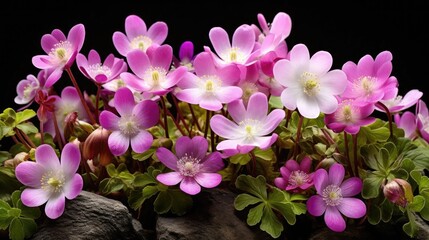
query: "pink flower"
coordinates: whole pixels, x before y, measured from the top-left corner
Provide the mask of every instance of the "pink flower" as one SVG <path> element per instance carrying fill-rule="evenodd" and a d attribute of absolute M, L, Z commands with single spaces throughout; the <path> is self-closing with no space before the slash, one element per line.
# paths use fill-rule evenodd
<path fill-rule="evenodd" d="M 26 79 L 21 80 L 16 87 L 17 95 L 14 100 L 17 104 L 26 104 L 28 105 L 22 108 L 24 108 L 28 107 L 34 100 L 34 99 L 36 95 L 39 90 L 46 90 L 45 87 L 45 83 L 49 78 L 52 71 L 48 69 L 44 69 L 39 71 L 37 77 L 31 74 L 27 75 Z"/>
<path fill-rule="evenodd" d="M 84 55 L 79 53 L 76 60 L 77 65 L 79 69 L 87 78 L 92 80 L 98 84 L 102 84 L 110 81 L 116 78 L 121 73 L 127 71 L 127 66 L 126 62 L 122 59 L 116 58 L 113 54 L 109 54 L 103 62 L 101 62 L 100 56 L 96 50 L 91 50 L 88 55 L 88 60 Z"/>
<path fill-rule="evenodd" d="M 292 25 L 291 19 L 289 15 L 283 12 L 278 12 L 275 16 L 270 26 L 267 23 L 265 17 L 261 14 L 257 14 L 258 21 L 263 32 L 255 29 L 257 43 L 260 44 L 259 51 L 260 51 L 259 55 L 263 56 L 268 53 L 273 51 L 279 56 L 285 56 L 287 52 L 287 46 L 284 40 L 289 36 L 291 31 Z"/>
<path fill-rule="evenodd" d="M 391 114 L 399 112 L 411 107 L 412 106 L 416 104 L 419 99 L 423 96 L 423 92 L 420 91 L 416 89 L 411 90 L 403 97 L 399 95 L 397 95 L 398 91 L 398 89 L 396 88 L 394 97 L 390 99 L 382 100 L 378 101 L 380 102 L 386 106 Z M 375 109 L 382 112 L 385 112 L 384 108 L 381 108 L 375 104 Z"/>
<path fill-rule="evenodd" d="M 176 156 L 169 150 L 163 147 L 157 149 L 156 154 L 158 158 L 162 163 L 173 171 L 173 172 L 157 174 L 157 180 L 168 186 L 172 186 L 180 183 L 180 189 L 184 192 L 191 195 L 198 194 L 201 190 L 201 186 L 207 188 L 213 188 L 219 185 L 222 180 L 222 176 L 216 171 L 219 171 L 225 166 L 219 152 L 213 152 L 207 155 L 208 143 L 204 137 L 198 136 L 193 137 L 192 139 L 186 136 L 182 136 L 177 141 L 175 147 Z"/>
<path fill-rule="evenodd" d="M 360 101 L 351 99 L 344 99 L 339 105 L 337 109 L 334 113 L 325 115 L 325 122 L 326 126 L 332 130 L 337 133 L 344 131 L 350 134 L 357 134 L 362 126 L 368 125 L 372 123 L 376 120 L 374 117 L 370 117 L 374 110 L 374 105 L 370 103 Z"/>
<path fill-rule="evenodd" d="M 67 38 L 61 30 L 57 29 L 53 30 L 51 34 L 46 34 L 42 36 L 41 44 L 43 49 L 48 55 L 37 55 L 32 58 L 32 62 L 34 66 L 40 69 L 54 69 L 48 80 L 46 82 L 44 87 L 49 88 L 61 77 L 64 68 L 69 68 L 73 64 L 78 53 L 81 49 L 83 45 L 85 37 L 85 29 L 83 24 L 77 24 L 71 28 L 68 34 Z"/>
<path fill-rule="evenodd" d="M 283 189 L 287 191 L 292 191 L 297 192 L 300 190 L 305 190 L 313 185 L 313 179 L 312 181 L 313 173 L 310 174 L 311 162 L 311 158 L 307 156 L 302 159 L 300 163 L 295 160 L 291 159 L 286 162 L 285 165 L 280 168 L 281 177 L 274 178 L 274 183 L 278 188 Z"/>
<path fill-rule="evenodd" d="M 420 99 L 417 103 L 416 108 L 417 128 L 421 136 L 428 142 L 429 142 L 429 112 L 427 106 L 425 102 L 421 100 Z"/>
<path fill-rule="evenodd" d="M 375 103 L 381 100 L 396 98 L 397 91 L 395 89 L 397 86 L 397 79 L 390 75 L 392 71 L 392 54 L 388 51 L 383 51 L 376 56 L 375 61 L 370 55 L 366 55 L 359 60 L 358 65 L 350 61 L 345 63 L 341 69 L 346 73 L 349 83 L 347 88 L 343 95 L 349 98 L 357 98 L 368 102 Z"/>
<path fill-rule="evenodd" d="M 285 88 L 281 95 L 281 100 L 283 104 L 287 109 L 292 110 L 298 109 L 299 113 L 303 116 L 312 119 L 317 118 L 321 112 L 327 114 L 334 113 L 338 106 L 338 101 L 336 96 L 342 94 L 346 88 L 347 82 L 346 75 L 340 70 L 333 70 L 329 71 L 332 65 L 332 57 L 327 51 L 320 51 L 316 53 L 310 58 L 309 52 L 306 46 L 302 44 L 298 44 L 291 49 L 290 53 L 290 60 L 286 59 L 281 59 L 275 63 L 273 71 L 275 79 L 281 83 Z"/>
<path fill-rule="evenodd" d="M 216 67 L 212 59 L 208 53 L 202 52 L 196 56 L 194 62 L 195 74 L 187 72 L 183 78 L 178 84 L 179 88 L 175 94 L 178 99 L 185 102 L 193 104 L 198 104 L 201 108 L 213 111 L 217 111 L 221 109 L 224 103 L 229 103 L 240 98 L 242 95 L 242 90 L 238 87 L 233 85 L 237 84 L 240 78 L 240 72 L 238 68 L 232 65 L 227 66 L 220 68 Z"/>
<path fill-rule="evenodd" d="M 277 139 L 278 135 L 274 133 L 268 137 L 274 130 L 285 116 L 284 110 L 276 109 L 267 115 L 268 111 L 268 103 L 267 96 L 262 93 L 257 92 L 251 96 L 246 109 L 242 100 L 240 99 L 228 104 L 228 111 L 234 122 L 219 114 L 213 116 L 210 121 L 210 126 L 215 133 L 221 137 L 226 139 L 217 144 L 217 150 L 224 150 L 226 155 L 233 155 L 237 153 L 246 153 L 250 151 L 255 147 L 258 147 L 264 150 L 270 147 Z"/>
<path fill-rule="evenodd" d="M 190 41 L 186 41 L 181 44 L 181 45 L 179 49 L 179 58 L 177 58 L 173 57 L 173 62 L 175 67 L 177 68 L 181 66 L 183 66 L 187 67 L 188 71 L 192 72 L 194 71 L 193 62 L 195 57 L 194 54 L 194 46 L 192 42 Z"/>
<path fill-rule="evenodd" d="M 120 88 L 115 94 L 114 101 L 114 105 L 120 116 L 120 117 L 111 112 L 106 110 L 102 111 L 99 117 L 100 125 L 103 127 L 113 132 L 109 135 L 108 144 L 112 155 L 119 156 L 125 153 L 128 149 L 130 144 L 133 151 L 138 153 L 142 153 L 149 149 L 153 140 L 153 136 L 145 129 L 155 125 L 159 119 L 159 109 L 157 104 L 150 100 L 144 100 L 137 104 L 131 91 L 127 88 Z"/>
<path fill-rule="evenodd" d="M 402 115 L 398 113 L 394 115 L 394 121 L 398 128 L 400 128 L 404 130 L 405 137 L 410 139 L 414 139 L 418 137 L 417 125 L 417 121 L 416 116 L 411 112 L 407 111 L 403 113 L 402 114 Z"/>
<path fill-rule="evenodd" d="M 80 152 L 77 146 L 71 143 L 65 145 L 61 154 L 61 163 L 59 160 L 53 148 L 49 144 L 44 144 L 38 147 L 35 152 L 36 161 L 26 161 L 19 164 L 15 171 L 17 179 L 27 187 L 22 193 L 21 198 L 23 204 L 29 207 L 35 207 L 40 206 L 46 203 L 45 210 L 46 216 L 52 219 L 56 219 L 63 214 L 65 206 L 65 198 L 70 200 L 75 198 L 79 195 L 83 188 L 83 178 L 77 173 L 81 158 Z"/>
<path fill-rule="evenodd" d="M 160 21 L 156 22 L 147 29 L 146 23 L 139 16 L 133 15 L 129 15 L 125 20 L 125 34 L 121 32 L 117 31 L 113 34 L 113 41 L 114 45 L 117 50 L 122 56 L 126 57 L 128 53 L 132 51 L 137 49 L 144 52 L 151 46 L 160 46 L 165 40 L 168 34 L 168 28 L 166 23 Z"/>
<path fill-rule="evenodd" d="M 325 169 L 320 169 L 315 172 L 313 178 L 314 185 L 318 194 L 310 197 L 307 201 L 307 209 L 310 214 L 314 216 L 320 216 L 324 214 L 324 219 L 327 226 L 332 230 L 336 232 L 340 232 L 344 231 L 346 227 L 346 223 L 342 215 L 355 219 L 363 217 L 366 213 L 366 207 L 363 201 L 360 199 L 351 197 L 361 192 L 363 184 L 360 178 L 356 177 L 352 177 L 344 181 L 343 181 L 345 172 L 344 168 L 341 164 L 335 163 L 329 168 L 329 176 Z"/>
<path fill-rule="evenodd" d="M 170 66 L 172 62 L 173 52 L 172 47 L 168 45 L 164 45 L 156 48 L 149 48 L 147 52 L 137 51 L 136 50 L 131 52 L 127 55 L 128 64 L 134 74 L 124 72 L 120 77 L 127 81 L 132 88 L 142 91 L 146 91 L 156 95 L 164 95 L 173 89 L 173 88 L 182 78 L 187 71 L 187 68 L 183 66 L 170 71 Z"/>

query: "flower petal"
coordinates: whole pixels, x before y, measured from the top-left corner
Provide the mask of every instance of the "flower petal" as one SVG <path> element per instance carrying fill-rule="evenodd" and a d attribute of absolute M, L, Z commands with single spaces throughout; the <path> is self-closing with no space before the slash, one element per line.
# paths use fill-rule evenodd
<path fill-rule="evenodd" d="M 217 99 L 222 103 L 230 103 L 238 99 L 242 96 L 242 89 L 238 87 L 234 86 L 223 86 L 225 87 L 221 87 L 216 93 Z"/>
<path fill-rule="evenodd" d="M 45 213 L 47 216 L 48 217 L 52 219 L 56 219 L 61 216 L 64 212 L 65 206 L 65 196 L 62 194 L 57 194 L 56 196 L 52 197 L 48 200 L 46 205 L 45 208 Z"/>
<path fill-rule="evenodd" d="M 108 139 L 108 142 L 109 148 L 113 155 L 118 156 L 124 154 L 128 149 L 130 143 L 130 139 L 127 137 L 123 135 L 122 135 L 120 131 L 115 131 L 111 133 Z"/>
<path fill-rule="evenodd" d="M 227 109 L 228 107 L 228 112 L 231 117 L 234 121 L 234 122 L 238 123 L 244 120 L 246 115 L 246 109 L 244 105 L 242 100 L 240 99 L 241 100 L 234 101 L 228 104 Z"/>
<path fill-rule="evenodd" d="M 255 32 L 254 34 L 253 28 L 246 24 L 242 24 L 244 25 L 239 26 L 235 31 L 232 38 L 232 47 L 234 48 L 238 48 L 243 55 L 248 56 L 252 51 L 254 47 L 255 43 Z"/>
<path fill-rule="evenodd" d="M 42 205 L 47 202 L 50 196 L 50 192 L 44 190 L 40 188 L 34 189 L 30 188 L 26 188 L 22 193 L 21 196 L 21 200 L 24 205 L 30 207 L 37 207 Z"/>
<path fill-rule="evenodd" d="M 363 187 L 363 184 L 361 179 L 357 177 L 351 177 L 353 178 L 346 179 L 340 186 L 343 198 L 344 197 L 346 197 L 355 196 L 355 195 L 360 193 Z"/>
<path fill-rule="evenodd" d="M 273 111 L 268 114 L 264 120 L 263 119 L 264 124 L 262 128 L 260 133 L 261 135 L 265 135 L 269 134 L 275 130 L 275 129 L 285 117 L 285 111 L 284 111 L 281 109 L 274 109 Z"/>
<path fill-rule="evenodd" d="M 45 144 L 38 146 L 35 152 L 36 162 L 46 169 L 48 170 L 52 170 L 57 171 L 60 167 L 60 163 L 57 155 L 53 148 L 50 145 L 46 144 Z"/>
<path fill-rule="evenodd" d="M 288 160 L 285 164 L 286 168 L 292 172 L 293 171 L 301 170 L 300 169 L 300 167 L 297 161 L 292 159 Z"/>
<path fill-rule="evenodd" d="M 200 88 L 187 88 L 189 89 L 184 89 L 177 92 L 175 95 L 180 101 L 186 102 L 192 104 L 199 104 L 201 100 L 203 92 L 202 92 Z"/>
<path fill-rule="evenodd" d="M 142 128 L 149 128 L 157 124 L 159 120 L 159 111 L 158 104 L 151 100 L 144 100 L 136 105 L 133 110 L 133 115 L 135 116 L 138 123 Z"/>
<path fill-rule="evenodd" d="M 156 179 L 163 184 L 169 186 L 173 186 L 177 184 L 183 180 L 184 176 L 182 175 L 178 172 L 170 172 L 166 173 L 162 173 L 157 175 Z"/>
<path fill-rule="evenodd" d="M 222 175 L 221 175 L 217 173 L 198 173 L 194 178 L 197 183 L 206 188 L 213 188 L 217 186 L 221 183 L 222 179 Z"/>
<path fill-rule="evenodd" d="M 194 178 L 189 177 L 185 177 L 182 181 L 180 185 L 180 189 L 184 192 L 190 195 L 194 195 L 198 194 L 201 190 L 201 188 L 199 184 L 194 180 Z"/>
<path fill-rule="evenodd" d="M 218 152 L 212 152 L 204 158 L 202 160 L 200 163 L 201 163 L 200 170 L 206 172 L 215 172 L 219 171 L 225 167 L 224 163 L 220 153 Z"/>
<path fill-rule="evenodd" d="M 154 23 L 149 27 L 147 34 L 153 42 L 159 45 L 160 45 L 164 42 L 167 37 L 168 33 L 168 27 L 166 23 L 164 22 L 159 21 Z"/>
<path fill-rule="evenodd" d="M 315 216 L 321 216 L 325 211 L 327 207 L 327 206 L 325 202 L 321 196 L 317 195 L 313 195 L 308 199 L 306 204 L 308 212 L 312 215 Z"/>
<path fill-rule="evenodd" d="M 147 28 L 145 23 L 143 19 L 142 20 L 139 16 L 133 15 L 129 15 L 125 20 L 125 31 L 129 39 L 133 39 L 141 35 L 145 36 L 147 31 Z"/>
<path fill-rule="evenodd" d="M 122 116 L 131 114 L 135 105 L 135 101 L 134 96 L 130 89 L 126 88 L 127 87 L 123 87 L 119 89 L 118 89 L 114 97 L 114 105 L 119 114 Z"/>
<path fill-rule="evenodd" d="M 120 32 L 116 31 L 118 32 L 114 32 L 112 39 L 114 45 L 116 49 L 122 56 L 126 57 L 127 53 L 131 51 L 130 44 L 130 43 L 127 37 L 124 33 Z"/>
<path fill-rule="evenodd" d="M 246 118 L 248 119 L 252 119 L 261 121 L 267 116 L 268 108 L 268 102 L 267 97 L 264 93 L 256 92 L 250 96 L 247 107 Z"/>
<path fill-rule="evenodd" d="M 153 137 L 152 134 L 145 130 L 141 130 L 139 133 L 130 139 L 131 141 L 131 147 L 134 152 L 138 153 L 142 153 L 149 149 L 151 146 L 153 141 Z"/>
<path fill-rule="evenodd" d="M 161 147 L 156 150 L 156 155 L 160 162 L 161 162 L 166 166 L 171 169 L 175 171 L 178 171 L 177 164 L 178 160 L 177 158 L 171 151 L 164 147 Z"/>
<path fill-rule="evenodd" d="M 215 51 L 218 55 L 220 57 L 223 59 L 226 54 L 227 54 L 231 47 L 231 46 L 228 34 L 223 28 L 219 27 L 213 27 L 209 32 L 209 37 Z"/>
<path fill-rule="evenodd" d="M 314 185 L 318 194 L 321 195 L 323 191 L 329 183 L 328 181 L 329 179 L 327 171 L 324 169 L 318 169 L 314 174 L 313 179 Z"/>
<path fill-rule="evenodd" d="M 342 232 L 345 230 L 346 226 L 345 220 L 344 219 L 341 214 L 336 207 L 328 206 L 325 213 L 324 218 L 326 225 L 332 230 L 336 232 Z"/>
<path fill-rule="evenodd" d="M 332 55 L 328 52 L 324 51 L 321 51 L 317 52 L 311 57 L 310 62 L 310 67 L 309 71 L 317 75 L 322 75 L 328 72 L 332 65 L 333 61 Z"/>
<path fill-rule="evenodd" d="M 220 136 L 224 138 L 231 139 L 236 139 L 240 137 L 241 137 L 238 129 L 239 127 L 238 125 L 225 117 L 222 115 L 218 114 L 213 116 L 210 120 L 210 126 L 215 133 Z"/>
<path fill-rule="evenodd" d="M 355 198 L 343 198 L 341 202 L 337 207 L 340 212 L 346 216 L 350 218 L 359 218 L 363 217 L 366 213 L 366 206 L 362 200 Z"/>
<path fill-rule="evenodd" d="M 338 186 L 342 183 L 345 173 L 345 171 L 344 166 L 338 163 L 335 163 L 330 167 L 329 172 L 329 184 L 332 184 Z"/>
<path fill-rule="evenodd" d="M 61 167 L 67 181 L 73 177 L 77 171 L 79 167 L 81 159 L 81 154 L 79 149 L 75 144 L 71 143 L 67 143 L 64 147 L 62 152 L 61 155 Z"/>
<path fill-rule="evenodd" d="M 203 159 L 205 156 L 207 152 L 208 148 L 208 143 L 206 138 L 200 136 L 196 136 L 191 139 L 188 137 L 184 136 L 179 138 L 176 143 L 176 147 L 175 148 L 177 157 L 179 158 L 184 157 L 186 153 L 188 156 L 192 156 L 199 159 Z"/>
<path fill-rule="evenodd" d="M 40 182 L 45 172 L 45 169 L 39 164 L 35 162 L 30 161 L 26 161 L 21 163 L 16 167 L 15 172 L 16 178 L 23 184 L 30 187 L 35 188 L 40 188 L 41 186 L 41 182 Z"/>
<path fill-rule="evenodd" d="M 100 125 L 104 128 L 108 130 L 112 130 L 112 131 L 120 129 L 118 127 L 118 123 L 120 119 L 120 118 L 113 113 L 107 110 L 103 110 L 100 114 L 99 119 Z"/>
<path fill-rule="evenodd" d="M 305 117 L 310 119 L 314 119 L 318 117 L 320 114 L 320 109 L 316 98 L 314 97 L 309 97 L 305 96 L 297 99 L 296 100 L 297 107 L 301 115 Z"/>
<path fill-rule="evenodd" d="M 76 198 L 82 191 L 83 187 L 83 179 L 80 174 L 75 174 L 65 185 L 63 189 L 64 194 L 66 198 L 71 200 L 72 199 Z"/>

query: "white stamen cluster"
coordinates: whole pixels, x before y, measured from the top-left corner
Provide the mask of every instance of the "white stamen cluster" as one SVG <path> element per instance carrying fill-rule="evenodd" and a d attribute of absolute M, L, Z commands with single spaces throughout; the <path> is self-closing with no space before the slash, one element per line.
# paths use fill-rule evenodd
<path fill-rule="evenodd" d="M 300 79 L 301 84 L 302 82 L 303 92 L 309 96 L 313 96 L 317 94 L 320 90 L 320 85 L 318 76 L 315 74 L 307 72 L 305 72 L 301 74 Z"/>
<path fill-rule="evenodd" d="M 289 179 L 288 181 L 289 185 L 298 187 L 304 184 L 309 182 L 310 178 L 309 178 L 308 174 L 303 171 L 299 170 L 295 170 L 297 171 L 292 171 L 289 177 Z"/>
<path fill-rule="evenodd" d="M 322 197 L 325 202 L 328 206 L 336 206 L 340 204 L 342 200 L 342 192 L 340 188 L 336 185 L 328 185 L 322 192 Z"/>
<path fill-rule="evenodd" d="M 88 72 L 91 76 L 104 75 L 107 77 L 110 77 L 111 75 L 111 71 L 110 67 L 105 66 L 100 63 L 98 63 L 96 64 L 90 65 L 88 68 Z"/>
<path fill-rule="evenodd" d="M 186 154 L 178 160 L 177 165 L 178 168 L 181 175 L 182 174 L 184 176 L 193 177 L 200 172 L 200 163 L 201 159 L 196 158 Z"/>
<path fill-rule="evenodd" d="M 126 116 L 122 116 L 118 124 L 120 130 L 123 135 L 130 137 L 132 137 L 136 135 L 140 132 L 140 128 L 136 118 L 134 115 L 130 115 Z"/>
<path fill-rule="evenodd" d="M 65 183 L 65 179 L 64 174 L 60 171 L 49 171 L 44 174 L 43 175 L 40 181 L 41 185 L 41 188 L 46 191 L 53 193 L 56 193 L 61 192 L 63 187 Z"/>
<path fill-rule="evenodd" d="M 152 39 L 148 38 L 150 37 L 140 35 L 140 36 L 135 37 L 130 43 L 132 49 L 141 49 L 139 50 L 146 51 L 152 44 Z"/>
<path fill-rule="evenodd" d="M 49 54 L 50 58 L 51 56 L 51 61 L 52 61 L 57 64 L 66 64 L 68 60 L 69 60 L 73 53 L 73 48 L 72 44 L 68 41 L 62 41 L 54 45 Z"/>

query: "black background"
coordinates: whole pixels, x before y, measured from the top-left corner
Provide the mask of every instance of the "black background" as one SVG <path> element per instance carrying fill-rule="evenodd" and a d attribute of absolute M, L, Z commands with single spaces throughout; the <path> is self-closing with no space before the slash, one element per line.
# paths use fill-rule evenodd
<path fill-rule="evenodd" d="M 180 44 L 186 40 L 194 41 L 196 53 L 202 51 L 204 45 L 211 46 L 208 36 L 209 29 L 216 26 L 222 27 L 231 35 L 238 26 L 244 23 L 257 24 L 257 13 L 263 13 L 269 23 L 279 11 L 288 13 L 292 20 L 292 32 L 286 40 L 289 48 L 298 43 L 307 44 L 311 54 L 321 50 L 329 51 L 334 57 L 333 68 L 341 68 L 344 63 L 350 60 L 356 62 L 367 53 L 374 57 L 383 50 L 390 50 L 393 55 L 393 75 L 399 79 L 401 96 L 411 89 L 417 88 L 424 92 L 423 98 L 427 103 L 429 93 L 425 87 L 429 81 L 429 23 L 428 18 L 429 12 L 426 1 L 289 1 L 285 0 L 229 1 L 143 1 L 129 0 L 116 1 L 19 1 L 4 2 L 1 7 L 2 44 L 0 57 L 2 61 L 1 68 L 1 110 L 7 107 L 20 108 L 12 101 L 16 94 L 16 84 L 30 74 L 37 75 L 38 71 L 31 63 L 31 59 L 34 55 L 45 54 L 40 45 L 42 34 L 49 33 L 56 28 L 61 29 L 66 35 L 71 27 L 79 23 L 84 23 L 86 31 L 86 37 L 81 53 L 87 55 L 90 49 L 98 50 L 103 60 L 110 52 L 121 58 L 112 44 L 112 36 L 115 31 L 125 32 L 124 23 L 126 17 L 131 14 L 139 15 L 146 23 L 148 27 L 157 21 L 164 21 L 169 26 L 169 33 L 165 43 L 171 45 L 177 55 Z M 86 78 L 79 74 L 74 64 L 73 69 L 78 76 L 78 83 L 88 92 L 93 94 L 95 89 Z M 54 86 L 59 89 L 72 84 L 65 73 L 62 79 Z"/>

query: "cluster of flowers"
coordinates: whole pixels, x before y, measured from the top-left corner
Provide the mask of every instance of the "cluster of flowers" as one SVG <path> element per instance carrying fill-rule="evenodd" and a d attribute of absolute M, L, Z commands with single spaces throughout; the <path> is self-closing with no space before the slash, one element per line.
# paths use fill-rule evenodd
<path fill-rule="evenodd" d="M 83 189 L 96 192 L 94 181 L 101 182 L 114 176 L 106 174 L 106 167 L 125 164 L 131 173 L 145 173 L 149 166 L 160 169 L 155 181 L 167 187 L 177 187 L 187 195 L 196 195 L 204 188 L 221 187 L 223 182 L 233 182 L 240 173 L 254 178 L 261 174 L 265 179 L 268 193 L 280 191 L 286 196 L 301 196 L 299 200 L 302 212 L 292 207 L 294 216 L 306 212 L 315 217 L 324 215 L 324 221 L 332 231 L 343 232 L 348 218 L 357 219 L 367 217 L 369 209 L 366 199 L 379 199 L 403 210 L 417 201 L 412 194 L 419 182 L 409 171 L 416 170 L 423 178 L 425 165 L 417 161 L 404 177 L 387 172 L 373 162 L 379 160 L 374 154 L 367 158 L 363 145 L 375 143 L 378 153 L 387 147 L 380 144 L 406 138 L 418 148 L 426 149 L 429 138 L 429 114 L 420 90 L 412 90 L 403 97 L 399 95 L 398 80 L 392 75 L 392 54 L 388 51 L 380 52 L 375 58 L 366 54 L 356 63 L 349 61 L 340 69 L 331 69 L 333 61 L 331 54 L 323 50 L 310 55 L 307 45 L 298 44 L 289 49 L 285 41 L 291 31 L 292 22 L 288 14 L 279 12 L 269 25 L 262 13 L 257 16 L 259 24 L 243 24 L 236 29 L 231 38 L 222 27 L 214 27 L 208 32 L 212 47 L 205 46 L 202 52 L 195 52 L 192 42 L 187 41 L 182 44 L 176 58 L 171 46 L 165 43 L 169 27 L 163 22 L 156 22 L 148 28 L 140 16 L 130 15 L 125 20 L 125 33 L 118 31 L 113 34 L 113 44 L 122 58 L 109 54 L 104 60 L 94 48 L 86 55 L 80 52 L 85 38 L 84 24 L 73 25 L 67 36 L 60 30 L 56 29 L 42 37 L 41 45 L 46 54 L 34 56 L 32 62 L 40 71 L 37 77 L 31 74 L 18 83 L 15 102 L 23 106 L 19 112 L 36 105 L 39 128 L 34 132 L 14 128 L 13 139 L 25 149 L 25 158 L 18 154 L 3 162 L 3 166 L 14 168 L 17 179 L 26 186 L 21 195 L 22 203 L 30 208 L 45 205 L 46 216 L 55 220 L 64 213 L 65 199 L 75 199 Z M 83 76 L 95 84 L 97 91 L 94 95 L 82 92 L 71 69 L 75 65 Z M 57 94 L 54 87 L 66 71 L 72 83 Z M 381 177 L 376 185 L 371 185 L 373 170 L 380 170 Z M 386 114 L 388 123 L 374 117 L 375 110 Z M 368 137 L 361 130 L 379 132 L 380 139 Z M 396 171 L 403 166 L 398 161 L 384 165 Z M 279 230 L 263 229 L 277 238 Z M 415 113 L 406 110 L 416 105 Z M 369 191 L 362 191 L 367 181 Z M 246 206 L 257 202 L 250 199 Z M 382 130 L 388 128 L 387 136 Z"/>

